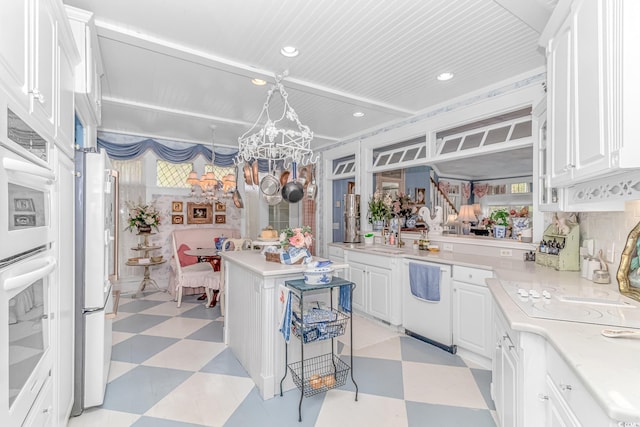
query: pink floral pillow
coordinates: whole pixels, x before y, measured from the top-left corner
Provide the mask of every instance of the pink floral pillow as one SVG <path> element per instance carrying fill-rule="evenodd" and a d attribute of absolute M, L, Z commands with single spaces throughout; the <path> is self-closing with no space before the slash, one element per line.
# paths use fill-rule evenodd
<path fill-rule="evenodd" d="M 183 252 L 190 250 L 189 246 L 185 244 L 181 244 L 177 251 L 179 260 L 181 266 L 184 267 L 195 264 L 198 262 L 198 258 L 195 256 L 188 255 Z"/>

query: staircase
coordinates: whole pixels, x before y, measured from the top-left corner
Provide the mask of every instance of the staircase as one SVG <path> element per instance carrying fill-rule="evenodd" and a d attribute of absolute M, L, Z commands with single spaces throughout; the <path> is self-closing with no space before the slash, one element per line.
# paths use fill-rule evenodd
<path fill-rule="evenodd" d="M 446 225 L 448 215 L 453 214 L 458 215 L 458 211 L 455 205 L 451 201 L 445 193 L 439 188 L 438 184 L 433 177 L 430 177 L 431 187 L 431 200 L 433 205 L 432 210 L 437 206 L 441 206 L 443 211 L 443 220 Z"/>

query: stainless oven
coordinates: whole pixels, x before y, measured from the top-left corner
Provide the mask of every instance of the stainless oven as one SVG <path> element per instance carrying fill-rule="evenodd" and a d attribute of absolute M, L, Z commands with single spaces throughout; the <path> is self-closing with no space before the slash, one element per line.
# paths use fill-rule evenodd
<path fill-rule="evenodd" d="M 49 249 L 42 248 L 31 253 L 28 258 L 8 264 L 0 264 L 0 379 L 0 417 L 6 421 L 3 425 L 22 425 L 38 396 L 45 387 L 50 387 L 54 357 L 51 343 L 52 329 L 53 296 L 56 290 L 55 278 L 56 262 Z"/>

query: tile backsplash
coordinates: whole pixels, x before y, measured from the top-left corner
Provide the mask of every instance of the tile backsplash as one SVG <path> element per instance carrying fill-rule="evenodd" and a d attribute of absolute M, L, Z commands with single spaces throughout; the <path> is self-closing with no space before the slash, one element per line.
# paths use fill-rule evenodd
<path fill-rule="evenodd" d="M 581 241 L 585 239 L 594 239 L 595 243 L 594 247 L 596 254 L 601 248 L 606 258 L 610 269 L 614 275 L 618 268 L 621 254 L 624 249 L 629 232 L 640 222 L 640 200 L 625 203 L 625 212 L 584 212 L 578 214 L 580 229 Z"/>

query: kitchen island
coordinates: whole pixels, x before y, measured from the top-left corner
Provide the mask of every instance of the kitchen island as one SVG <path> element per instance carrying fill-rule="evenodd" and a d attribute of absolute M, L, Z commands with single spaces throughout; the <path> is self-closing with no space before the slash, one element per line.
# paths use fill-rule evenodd
<path fill-rule="evenodd" d="M 283 294 L 285 281 L 289 280 L 302 279 L 304 270 L 308 267 L 301 265 L 287 265 L 265 261 L 265 256 L 256 251 L 221 252 L 224 265 L 225 305 L 224 341 L 228 346 L 256 384 L 263 399 L 271 398 L 280 392 L 279 382 L 285 371 L 285 344 L 279 326 L 284 305 Z M 326 353 L 328 342 L 322 342 L 305 351 L 305 357 Z M 290 346 L 289 360 L 295 360 L 300 357 L 298 346 Z M 333 263 L 333 267 L 337 273 L 347 268 L 347 264 Z M 283 387 L 287 390 L 295 387 L 289 376 Z"/>

